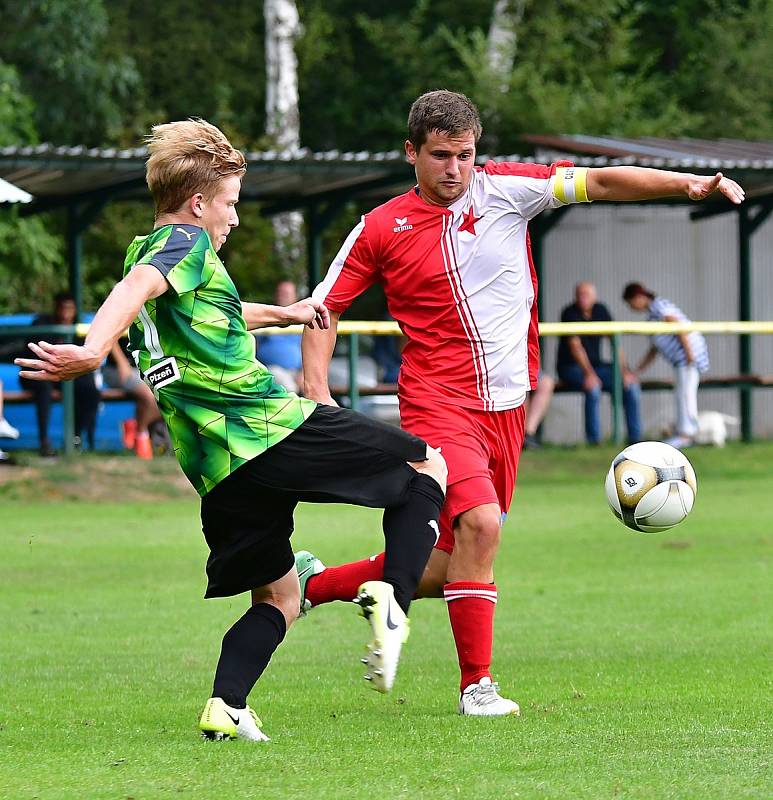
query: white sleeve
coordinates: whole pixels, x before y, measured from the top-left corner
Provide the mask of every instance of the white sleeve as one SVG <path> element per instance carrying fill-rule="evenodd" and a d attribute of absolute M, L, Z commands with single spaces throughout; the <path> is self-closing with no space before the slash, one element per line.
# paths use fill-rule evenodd
<path fill-rule="evenodd" d="M 505 164 L 487 166 L 486 173 L 493 186 L 510 198 L 520 215 L 529 220 L 548 208 L 555 208 L 572 203 L 589 202 L 587 194 L 587 169 L 568 166 L 550 167 L 542 165 Z"/>

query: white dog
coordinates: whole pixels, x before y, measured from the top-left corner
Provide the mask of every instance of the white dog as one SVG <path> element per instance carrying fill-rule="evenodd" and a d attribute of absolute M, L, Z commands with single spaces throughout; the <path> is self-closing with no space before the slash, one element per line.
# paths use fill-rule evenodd
<path fill-rule="evenodd" d="M 695 444 L 712 445 L 719 447 L 724 447 L 728 435 L 727 425 L 738 425 L 740 421 L 736 418 L 720 412 L 714 411 L 701 411 L 698 415 L 698 430 L 694 437 Z"/>

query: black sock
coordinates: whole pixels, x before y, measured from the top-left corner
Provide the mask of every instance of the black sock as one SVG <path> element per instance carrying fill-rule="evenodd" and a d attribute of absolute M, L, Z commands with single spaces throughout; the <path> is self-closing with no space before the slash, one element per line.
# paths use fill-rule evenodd
<path fill-rule="evenodd" d="M 220 658 L 217 666 L 213 687 L 212 696 L 222 698 L 226 704 L 235 708 L 244 708 L 248 696 L 254 685 L 267 666 L 272 655 L 286 634 L 286 622 L 282 613 L 275 606 L 265 603 L 258 603 L 250 608 L 227 632 L 223 639 Z"/>
<path fill-rule="evenodd" d="M 444 494 L 436 480 L 423 473 L 417 473 L 412 480 L 409 498 L 403 505 L 386 508 L 383 519 L 383 528 L 385 536 L 385 551 L 383 580 L 393 585 L 396 601 L 406 614 L 414 596 L 423 572 L 437 538 L 437 522 L 444 499 Z"/>

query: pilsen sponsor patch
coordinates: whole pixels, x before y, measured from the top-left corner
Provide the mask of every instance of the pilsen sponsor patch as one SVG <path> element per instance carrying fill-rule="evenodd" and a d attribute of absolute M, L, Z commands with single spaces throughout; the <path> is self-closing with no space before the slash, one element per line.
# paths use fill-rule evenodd
<path fill-rule="evenodd" d="M 169 357 L 159 362 L 145 372 L 144 377 L 145 382 L 155 391 L 160 388 L 180 379 L 180 374 L 175 357 Z"/>

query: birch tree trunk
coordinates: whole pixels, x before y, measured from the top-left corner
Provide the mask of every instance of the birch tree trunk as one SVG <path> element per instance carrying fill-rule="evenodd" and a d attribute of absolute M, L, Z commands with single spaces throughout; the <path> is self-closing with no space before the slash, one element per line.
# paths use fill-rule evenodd
<path fill-rule="evenodd" d="M 514 63 L 517 50 L 517 29 L 523 18 L 525 4 L 525 0 L 496 0 L 492 15 L 488 38 L 488 57 L 489 65 L 494 73 L 498 76 L 501 91 L 506 91 Z"/>
<path fill-rule="evenodd" d="M 301 29 L 298 13 L 294 0 L 264 0 L 266 67 L 267 80 L 266 103 L 266 132 L 279 151 L 300 149 L 300 126 L 298 106 L 298 71 L 294 45 Z M 303 221 L 302 212 L 286 212 L 273 217 L 275 247 L 286 276 L 294 281 L 305 284 Z"/>

